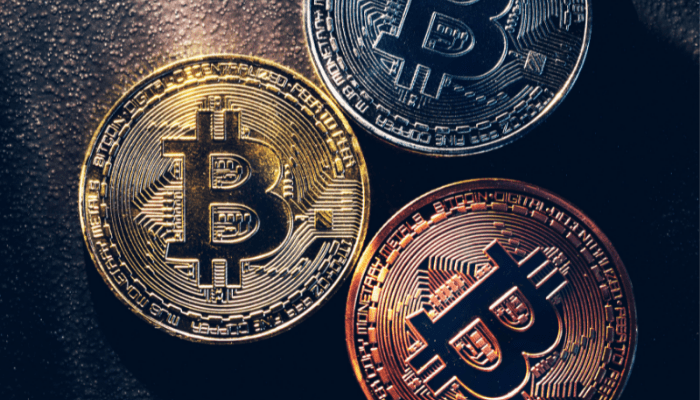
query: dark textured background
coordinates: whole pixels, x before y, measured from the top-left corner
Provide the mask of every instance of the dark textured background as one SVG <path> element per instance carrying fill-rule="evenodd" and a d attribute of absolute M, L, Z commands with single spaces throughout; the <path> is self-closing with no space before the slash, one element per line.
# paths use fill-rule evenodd
<path fill-rule="evenodd" d="M 305 46 L 299 1 L 273 0 L 98 2 L 0 0 L 0 259 L 0 399 L 117 399 L 254 398 L 363 399 L 345 352 L 343 321 L 348 282 L 324 308 L 288 333 L 250 345 L 221 347 L 190 343 L 159 332 L 131 313 L 109 292 L 86 253 L 77 212 L 78 178 L 87 144 L 101 117 L 129 84 L 158 66 L 189 55 L 226 51 L 266 57 L 296 69 L 316 81 Z M 638 307 L 639 341 L 636 363 L 623 399 L 698 399 L 698 116 L 698 1 L 683 0 L 614 0 L 595 3 L 593 39 L 581 76 L 568 97 L 544 124 L 513 144 L 487 154 L 458 159 L 432 159 L 402 152 L 356 128 L 369 168 L 372 199 L 369 238 L 401 206 L 430 189 L 464 178 L 501 177 L 525 180 L 561 194 L 593 218 L 616 246 L 632 278 Z"/>

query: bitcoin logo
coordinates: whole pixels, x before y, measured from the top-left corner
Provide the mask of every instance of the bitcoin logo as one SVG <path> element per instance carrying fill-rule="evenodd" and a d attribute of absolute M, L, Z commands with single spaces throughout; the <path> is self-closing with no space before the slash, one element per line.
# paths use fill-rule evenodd
<path fill-rule="evenodd" d="M 252 57 L 217 55 L 182 60 L 154 72 L 125 93 L 97 128 L 83 164 L 79 204 L 84 236 L 95 266 L 113 293 L 139 316 L 165 332 L 193 341 L 212 343 L 246 342 L 271 337 L 300 323 L 337 291 L 359 257 L 358 246 L 364 242 L 369 206 L 368 175 L 361 151 L 351 128 L 330 98 L 301 76 L 279 65 Z"/>
<path fill-rule="evenodd" d="M 522 389 L 529 379 L 530 365 L 527 354 L 543 353 L 558 342 L 560 322 L 556 310 L 546 299 L 550 299 L 568 283 L 540 249 L 535 250 L 519 263 L 512 258 L 498 241 L 494 241 L 483 250 L 495 266 L 466 296 L 462 297 L 445 313 L 433 320 L 424 309 L 406 318 L 409 327 L 429 344 L 410 357 L 407 361 L 416 372 L 433 367 L 438 369 L 426 382 L 426 386 L 436 395 L 440 395 L 456 381 L 469 392 L 484 398 L 494 398 L 514 393 Z M 466 327 L 458 332 L 451 331 L 456 321 L 467 321 Z"/>
<path fill-rule="evenodd" d="M 510 8 L 511 0 L 477 0 L 477 2 L 444 0 L 433 1 L 427 0 L 413 0 L 410 4 L 397 37 L 387 32 L 382 32 L 374 44 L 375 49 L 394 57 L 401 58 L 401 65 L 397 73 L 395 82 L 398 86 L 411 90 L 417 85 L 422 94 L 438 99 L 443 87 L 450 78 L 475 79 L 484 77 L 499 67 L 505 58 L 508 48 L 505 30 L 495 19 L 506 14 Z"/>
<path fill-rule="evenodd" d="M 274 193 L 266 193 L 278 179 L 274 172 L 280 170 L 278 158 L 266 145 L 242 138 L 240 122 L 241 114 L 237 109 L 217 110 L 216 104 L 221 104 L 220 99 L 216 97 L 207 101 L 209 108 L 196 111 L 196 128 L 194 137 L 163 140 L 163 156 L 184 158 L 184 189 L 186 201 L 184 208 L 184 243 L 173 242 L 168 244 L 165 258 L 171 261 L 184 261 L 188 259 L 197 259 L 197 280 L 199 288 L 240 288 L 241 282 L 242 260 L 270 252 L 286 239 L 291 224 L 289 207 L 283 199 Z M 261 223 L 256 212 L 243 204 L 255 204 L 257 209 L 264 210 L 265 223 Z M 224 123 L 222 127 L 214 126 L 217 119 Z M 255 169 L 247 160 L 256 160 Z"/>
<path fill-rule="evenodd" d="M 634 299 L 625 269 L 610 243 L 586 216 L 556 195 L 524 183 L 496 178 L 455 183 L 431 192 L 410 203 L 389 220 L 367 246 L 354 275 L 346 311 L 347 344 L 356 375 L 368 400 L 394 399 L 411 400 L 529 400 L 560 399 L 613 400 L 619 396 L 629 376 L 636 347 L 636 328 Z"/>

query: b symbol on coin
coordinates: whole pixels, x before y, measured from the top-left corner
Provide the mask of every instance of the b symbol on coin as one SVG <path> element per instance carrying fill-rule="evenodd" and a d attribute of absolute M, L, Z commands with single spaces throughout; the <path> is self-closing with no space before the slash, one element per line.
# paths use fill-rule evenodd
<path fill-rule="evenodd" d="M 431 1 L 427 0 L 413 0 L 407 8 L 397 37 L 383 31 L 373 45 L 374 49 L 393 57 L 400 58 L 400 65 L 395 82 L 397 86 L 410 90 L 415 88 L 425 95 L 439 99 L 442 89 L 452 76 L 464 79 L 480 79 L 499 68 L 504 60 L 508 49 L 506 32 L 496 19 L 508 13 L 512 5 L 511 0 L 454 1 L 450 0 Z"/>
<path fill-rule="evenodd" d="M 272 250 L 284 241 L 291 226 L 291 212 L 284 199 L 273 193 L 266 194 L 266 189 L 275 183 L 276 177 L 264 174 L 265 168 L 251 166 L 248 159 L 278 160 L 272 151 L 264 144 L 243 138 L 240 124 L 241 112 L 231 106 L 226 110 L 215 110 L 220 102 L 207 101 L 209 107 L 196 111 L 196 136 L 163 140 L 163 156 L 184 158 L 184 177 L 185 199 L 197 199 L 184 205 L 184 242 L 169 242 L 166 254 L 167 259 L 173 261 L 197 258 L 198 262 L 196 278 L 200 289 L 240 288 L 243 259 L 262 255 Z M 264 212 L 265 223 L 261 223 L 257 213 L 244 203 L 253 204 Z"/>
<path fill-rule="evenodd" d="M 450 307 L 431 318 L 425 310 L 420 310 L 406 318 L 406 325 L 427 344 L 407 359 L 407 363 L 418 375 L 430 370 L 434 371 L 424 383 L 436 397 L 455 384 L 479 398 L 500 398 L 520 392 L 530 379 L 530 365 L 527 355 L 545 353 L 559 342 L 561 321 L 556 308 L 548 301 L 569 283 L 551 263 L 540 249 L 535 250 L 519 263 L 514 260 L 498 241 L 494 240 L 483 251 L 493 264 L 479 282 L 457 297 Z M 465 321 L 463 327 L 456 333 L 452 327 L 461 325 L 457 321 Z M 449 297 L 457 293 L 437 293 L 437 297 Z M 459 283 L 448 282 L 447 292 L 450 286 L 460 287 Z M 494 381 L 499 382 L 497 386 L 492 385 Z"/>

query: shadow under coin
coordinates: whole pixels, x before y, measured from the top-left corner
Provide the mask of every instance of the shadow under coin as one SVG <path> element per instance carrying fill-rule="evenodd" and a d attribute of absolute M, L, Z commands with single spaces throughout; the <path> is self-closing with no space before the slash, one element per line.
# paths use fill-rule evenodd
<path fill-rule="evenodd" d="M 348 280 L 334 297 L 317 312 L 297 326 L 272 338 L 252 343 L 232 345 L 214 345 L 190 342 L 170 335 L 155 328 L 133 313 L 112 294 L 96 270 L 86 250 L 87 275 L 99 327 L 110 346 L 130 373 L 156 396 L 164 398 L 216 398 L 220 396 L 246 398 L 285 398 L 303 396 L 318 398 L 332 393 L 334 398 L 362 398 L 362 393 L 354 378 L 345 347 L 344 320 L 345 300 Z M 338 387 L 356 389 L 336 394 Z"/>

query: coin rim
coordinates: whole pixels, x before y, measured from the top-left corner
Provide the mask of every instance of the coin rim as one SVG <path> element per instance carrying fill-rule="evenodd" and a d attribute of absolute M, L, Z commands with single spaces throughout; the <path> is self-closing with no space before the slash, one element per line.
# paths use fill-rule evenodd
<path fill-rule="evenodd" d="M 237 54 L 217 53 L 185 58 L 158 68 L 137 82 L 113 104 L 92 135 L 81 167 L 80 182 L 78 197 L 78 211 L 83 237 L 91 258 L 98 272 L 112 293 L 135 314 L 158 329 L 180 338 L 197 343 L 218 344 L 229 344 L 248 343 L 272 337 L 289 330 L 308 318 L 327 302 L 340 288 L 351 273 L 352 267 L 359 257 L 367 233 L 370 211 L 370 193 L 369 176 L 365 160 L 356 135 L 344 114 L 330 97 L 316 85 L 298 72 L 272 61 L 257 57 Z M 245 61 L 281 71 L 286 74 L 288 78 L 299 81 L 315 92 L 336 115 L 349 134 L 359 170 L 364 192 L 362 208 L 362 219 L 357 240 L 345 269 L 329 290 L 295 318 L 269 330 L 243 337 L 229 338 L 215 338 L 189 333 L 174 328 L 169 325 L 151 318 L 147 313 L 129 302 L 125 295 L 114 286 L 96 255 L 84 218 L 84 203 L 86 176 L 89 161 L 95 150 L 95 144 L 103 129 L 114 113 L 124 102 L 153 80 L 166 73 L 182 66 L 208 60 L 237 61 Z"/>
<path fill-rule="evenodd" d="M 591 219 L 570 202 L 560 196 L 540 187 L 517 180 L 497 178 L 481 178 L 455 182 L 432 190 L 414 199 L 394 214 L 379 230 L 365 248 L 352 277 L 347 301 L 345 319 L 346 346 L 353 371 L 367 399 L 376 400 L 364 378 L 354 349 L 355 339 L 355 314 L 360 285 L 367 269 L 374 255 L 384 241 L 393 231 L 396 226 L 421 208 L 447 196 L 467 190 L 490 189 L 508 189 L 520 191 L 540 198 L 553 203 L 577 218 L 600 240 L 600 244 L 608 251 L 613 263 L 616 267 L 628 298 L 628 311 L 630 318 L 630 327 L 634 327 L 633 334 L 629 328 L 631 355 L 629 359 L 629 367 L 624 372 L 619 389 L 613 399 L 618 399 L 626 387 L 636 358 L 638 331 L 636 305 L 634 297 L 632 284 L 626 269 L 619 255 L 608 238 Z"/>
<path fill-rule="evenodd" d="M 579 76 L 588 53 L 592 31 L 592 0 L 587 0 L 586 17 L 582 46 L 577 62 L 572 72 L 547 106 L 537 116 L 514 132 L 503 138 L 483 144 L 467 148 L 451 150 L 447 148 L 431 147 L 415 144 L 384 132 L 359 115 L 334 86 L 324 69 L 319 66 L 320 62 L 316 47 L 313 44 L 313 24 L 311 20 L 311 7 L 306 4 L 314 0 L 304 0 L 302 6 L 302 16 L 304 24 L 304 30 L 307 47 L 311 49 L 311 59 L 316 75 L 320 76 L 324 88 L 339 105 L 357 123 L 369 133 L 398 148 L 426 156 L 437 157 L 461 157 L 483 153 L 500 148 L 515 141 L 530 132 L 547 118 L 560 104 L 569 93 Z"/>

